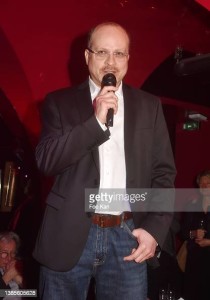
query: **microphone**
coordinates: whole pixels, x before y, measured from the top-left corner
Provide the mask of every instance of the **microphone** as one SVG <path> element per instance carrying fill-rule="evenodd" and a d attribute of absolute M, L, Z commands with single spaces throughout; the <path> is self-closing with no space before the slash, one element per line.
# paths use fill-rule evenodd
<path fill-rule="evenodd" d="M 116 86 L 116 78 L 114 74 L 112 73 L 108 73 L 104 75 L 102 80 L 101 87 L 103 88 L 105 86 Z M 112 127 L 113 125 L 113 121 L 114 111 L 111 107 L 109 110 L 108 108 L 108 111 L 106 119 L 106 124 L 108 127 Z"/>

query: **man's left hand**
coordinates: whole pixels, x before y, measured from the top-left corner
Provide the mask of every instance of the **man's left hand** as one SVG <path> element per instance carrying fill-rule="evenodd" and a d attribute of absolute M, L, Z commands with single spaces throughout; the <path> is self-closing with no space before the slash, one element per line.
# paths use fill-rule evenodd
<path fill-rule="evenodd" d="M 133 230 L 133 234 L 136 238 L 139 244 L 138 248 L 137 249 L 133 249 L 131 255 L 124 257 L 125 262 L 126 261 L 130 261 L 134 260 L 135 262 L 140 263 L 154 256 L 157 245 L 157 243 L 153 236 L 149 234 L 146 230 L 140 228 L 138 229 Z"/>

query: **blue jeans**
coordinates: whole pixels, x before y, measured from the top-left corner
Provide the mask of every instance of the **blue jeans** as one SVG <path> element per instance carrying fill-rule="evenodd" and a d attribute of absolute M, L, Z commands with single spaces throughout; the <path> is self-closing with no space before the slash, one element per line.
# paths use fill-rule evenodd
<path fill-rule="evenodd" d="M 79 261 L 72 269 L 66 272 L 60 272 L 54 271 L 42 266 L 40 273 L 40 296 L 42 300 L 86 300 L 88 289 L 91 277 L 95 277 L 96 289 L 96 298 L 99 300 L 147 300 L 147 278 L 146 263 L 124 262 L 123 258 L 131 253 L 132 249 L 138 246 L 135 238 L 131 233 L 134 228 L 133 221 L 129 219 L 120 226 L 106 228 L 102 228 L 97 225 L 92 224 L 89 234 L 87 242 Z"/>

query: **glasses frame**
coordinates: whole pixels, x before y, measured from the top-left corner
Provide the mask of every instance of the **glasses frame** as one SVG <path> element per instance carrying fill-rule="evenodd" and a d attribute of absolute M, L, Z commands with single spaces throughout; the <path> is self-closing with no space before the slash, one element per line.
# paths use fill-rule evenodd
<path fill-rule="evenodd" d="M 17 253 L 15 252 L 16 253 L 12 252 L 14 253 L 5 251 L 1 250 L 3 251 L 0 251 L 0 257 L 3 259 L 9 258 L 7 257 L 9 256 L 14 259 L 15 257 L 16 259 Z M 7 256 L 4 256 L 5 255 Z"/>
<path fill-rule="evenodd" d="M 87 49 L 90 53 L 95 54 L 97 58 L 102 59 L 107 59 L 111 54 L 117 59 L 122 60 L 126 58 L 126 57 L 130 54 L 119 51 L 113 52 L 112 53 L 106 50 L 103 50 L 95 51 L 88 47 L 87 48 Z M 121 56 L 119 55 L 118 57 L 117 53 L 119 54 L 120 52 Z M 102 53 L 98 53 L 100 52 L 104 52 L 104 54 Z"/>

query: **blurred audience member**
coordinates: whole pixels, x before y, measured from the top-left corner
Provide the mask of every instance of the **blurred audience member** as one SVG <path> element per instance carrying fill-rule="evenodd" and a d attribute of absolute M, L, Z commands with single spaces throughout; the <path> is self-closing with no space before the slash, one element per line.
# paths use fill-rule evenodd
<path fill-rule="evenodd" d="M 186 211 L 183 216 L 182 227 L 181 231 L 184 239 L 187 240 L 187 255 L 186 266 L 184 276 L 184 300 L 196 300 L 200 299 L 205 300 L 209 300 L 210 298 L 209 280 L 210 276 L 210 170 L 206 170 L 208 171 L 204 171 L 197 176 L 197 183 L 199 187 L 200 196 L 195 200 L 188 204 Z"/>
<path fill-rule="evenodd" d="M 18 287 L 21 287 L 23 283 L 22 271 L 20 270 L 22 269 L 20 260 L 17 259 L 17 255 L 20 244 L 20 240 L 18 235 L 15 233 L 11 231 L 7 231 L 3 232 L 0 232 L 0 289 L 5 290 L 16 290 L 20 288 Z M 9 297 L 9 299 L 17 299 L 14 297 Z M 6 299 L 6 297 L 4 298 L 1 297 L 0 299 Z"/>

